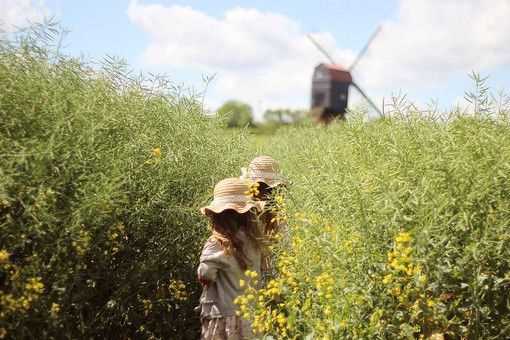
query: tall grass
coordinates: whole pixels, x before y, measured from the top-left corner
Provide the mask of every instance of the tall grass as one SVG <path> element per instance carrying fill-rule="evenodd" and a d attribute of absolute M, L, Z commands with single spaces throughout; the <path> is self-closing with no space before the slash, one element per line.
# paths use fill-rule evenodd
<path fill-rule="evenodd" d="M 218 122 L 204 117 L 199 101 L 162 79 L 132 79 L 125 66 L 110 58 L 99 65 L 57 54 L 58 31 L 51 27 L 36 27 L 33 32 L 23 33 L 0 44 L 0 191 L 1 309 L 0 328 L 12 338 L 159 338 L 195 338 L 199 327 L 198 316 L 193 310 L 198 301 L 199 288 L 194 275 L 202 243 L 208 231 L 197 209 L 210 198 L 212 185 L 223 177 L 236 175 L 246 153 L 244 136 L 221 133 Z"/>
<path fill-rule="evenodd" d="M 242 302 L 259 332 L 278 338 L 294 338 L 403 339 L 443 335 L 453 339 L 502 339 L 510 336 L 510 138 L 510 121 L 504 108 L 498 111 L 485 100 L 487 110 L 468 114 L 428 115 L 418 114 L 410 108 L 393 116 L 366 123 L 362 117 L 353 116 L 344 124 L 337 124 L 328 128 L 290 128 L 273 138 L 267 151 L 280 161 L 292 182 L 287 201 L 292 246 L 282 249 L 279 261 L 279 275 L 264 289 L 257 292 L 248 290 L 255 297 Z"/>
<path fill-rule="evenodd" d="M 279 129 L 275 135 L 247 139 L 242 131 L 221 129 L 221 124 L 202 115 L 200 102 L 162 78 L 134 78 L 123 64 L 110 57 L 98 65 L 59 54 L 58 33 L 50 25 L 0 42 L 0 336 L 19 339 L 98 338 L 121 339 L 134 338 L 195 339 L 199 331 L 198 315 L 194 312 L 200 288 L 195 280 L 195 268 L 207 228 L 197 209 L 209 199 L 214 182 L 224 177 L 233 176 L 254 154 L 267 153 L 277 158 L 290 181 L 285 202 L 279 201 L 289 224 L 289 235 L 277 251 L 277 276 L 259 291 L 249 287 L 241 306 L 257 331 L 269 338 L 402 339 L 446 336 L 453 339 L 502 339 L 510 336 L 510 179 L 510 128 L 505 99 L 492 106 L 482 78 L 475 77 L 475 90 L 467 96 L 476 109 L 472 114 L 427 112 L 426 116 L 400 100 L 389 117 L 370 122 L 354 114 L 345 122 L 325 128 L 307 124 Z"/>

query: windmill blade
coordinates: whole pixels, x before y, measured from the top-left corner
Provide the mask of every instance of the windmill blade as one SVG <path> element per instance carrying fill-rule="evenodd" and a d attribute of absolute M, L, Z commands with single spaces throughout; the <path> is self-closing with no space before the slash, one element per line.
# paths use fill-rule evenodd
<path fill-rule="evenodd" d="M 383 116 L 383 115 L 381 111 L 375 104 L 365 93 L 356 83 L 352 82 L 351 84 L 355 87 L 358 92 L 362 95 L 373 108 L 382 118 Z"/>
<path fill-rule="evenodd" d="M 329 53 L 313 38 L 311 34 L 307 34 L 308 39 L 312 42 L 317 49 L 333 64 L 335 64 L 335 62 Z"/>
<path fill-rule="evenodd" d="M 352 71 L 357 64 L 358 64 L 360 60 L 366 53 L 370 45 L 375 38 L 379 33 L 381 30 L 381 26 L 378 26 L 378 28 L 372 34 L 367 42 L 363 48 L 359 53 L 354 61 L 349 68 L 349 71 Z"/>

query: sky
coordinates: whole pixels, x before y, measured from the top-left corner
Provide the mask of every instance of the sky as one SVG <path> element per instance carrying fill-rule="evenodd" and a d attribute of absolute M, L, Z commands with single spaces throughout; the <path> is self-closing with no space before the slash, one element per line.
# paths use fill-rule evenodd
<path fill-rule="evenodd" d="M 0 29 L 9 32 L 30 22 L 40 22 L 46 17 L 54 17 L 70 32 L 65 39 L 65 53 L 97 60 L 107 55 L 119 56 L 125 59 L 133 70 L 165 74 L 177 84 L 202 94 L 206 88 L 205 79 L 212 78 L 205 93 L 206 106 L 213 110 L 230 98 L 250 103 L 259 119 L 265 109 L 286 108 L 306 109 L 309 105 L 312 68 L 327 60 L 306 37 L 310 34 L 342 65 L 349 66 L 378 25 L 382 29 L 353 72 L 353 78 L 378 105 L 400 92 L 420 106 L 435 101 L 445 110 L 462 101 L 465 92 L 474 86 L 468 75 L 473 71 L 489 77 L 488 84 L 495 93 L 510 87 L 510 0 L 376 0 L 260 1 L 136 0 L 82 1 L 60 0 L 0 0 Z M 351 105 L 362 101 L 361 97 L 351 96 Z"/>

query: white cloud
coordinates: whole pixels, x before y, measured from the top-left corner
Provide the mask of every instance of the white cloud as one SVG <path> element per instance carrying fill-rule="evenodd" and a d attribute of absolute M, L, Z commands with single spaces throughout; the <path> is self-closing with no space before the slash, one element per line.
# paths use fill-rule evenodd
<path fill-rule="evenodd" d="M 12 32 L 19 28 L 25 27 L 31 23 L 41 22 L 48 13 L 47 9 L 44 5 L 43 1 L 39 1 L 35 2 L 30 0 L 0 0 L 0 31 L 8 32 Z"/>
<path fill-rule="evenodd" d="M 398 20 L 385 22 L 381 33 L 371 46 L 369 55 L 360 63 L 358 75 L 368 87 L 375 89 L 390 88 L 425 87 L 447 81 L 450 76 L 457 73 L 466 74 L 473 70 L 480 71 L 488 70 L 501 66 L 510 65 L 510 20 L 510 0 L 400 0 Z"/>
<path fill-rule="evenodd" d="M 149 65 L 161 65 L 179 68 L 194 68 L 206 74 L 218 74 L 207 97 L 215 104 L 230 98 L 245 100 L 255 107 L 294 106 L 307 107 L 309 100 L 311 74 L 314 66 L 325 59 L 309 42 L 299 22 L 280 14 L 238 7 L 227 10 L 222 17 L 214 17 L 187 6 L 146 4 L 132 0 L 128 9 L 129 19 L 150 35 L 150 42 L 143 55 L 145 63 Z M 482 71 L 510 65 L 510 4 L 509 0 L 400 0 L 398 16 L 393 20 L 384 22 L 382 30 L 365 57 L 357 67 L 353 75 L 367 91 L 377 99 L 400 89 L 424 89 L 447 82 L 451 75 L 466 74 L 473 70 Z M 341 63 L 348 65 L 355 55 L 355 51 L 337 49 L 333 34 L 326 32 L 318 32 L 313 35 Z"/>
<path fill-rule="evenodd" d="M 216 102 L 232 98 L 248 101 L 253 106 L 307 106 L 310 88 L 311 74 L 315 65 L 324 58 L 312 45 L 297 22 L 283 15 L 238 7 L 226 11 L 223 17 L 216 18 L 188 7 L 173 5 L 169 6 L 141 4 L 137 1 L 132 1 L 128 9 L 129 18 L 151 36 L 151 41 L 144 53 L 144 61 L 149 64 L 183 67 L 194 67 L 208 74 L 217 73 L 209 96 L 215 97 Z M 323 32 L 313 34 L 327 50 L 331 51 L 336 59 L 342 62 L 352 60 L 354 56 L 352 51 L 335 49 L 335 40 L 331 34 Z"/>

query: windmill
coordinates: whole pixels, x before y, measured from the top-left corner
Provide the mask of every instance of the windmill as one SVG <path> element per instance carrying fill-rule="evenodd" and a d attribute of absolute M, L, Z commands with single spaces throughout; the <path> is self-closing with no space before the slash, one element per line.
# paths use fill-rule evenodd
<path fill-rule="evenodd" d="M 315 67 L 312 80 L 311 114 L 318 118 L 321 122 L 328 123 L 336 117 L 344 118 L 348 104 L 349 88 L 354 87 L 381 116 L 381 111 L 352 78 L 351 72 L 367 52 L 370 45 L 382 28 L 379 26 L 375 32 L 370 37 L 368 41 L 350 66 L 346 69 L 336 63 L 326 50 L 309 34 L 308 37 L 321 53 L 328 59 L 330 63 L 322 63 Z"/>

